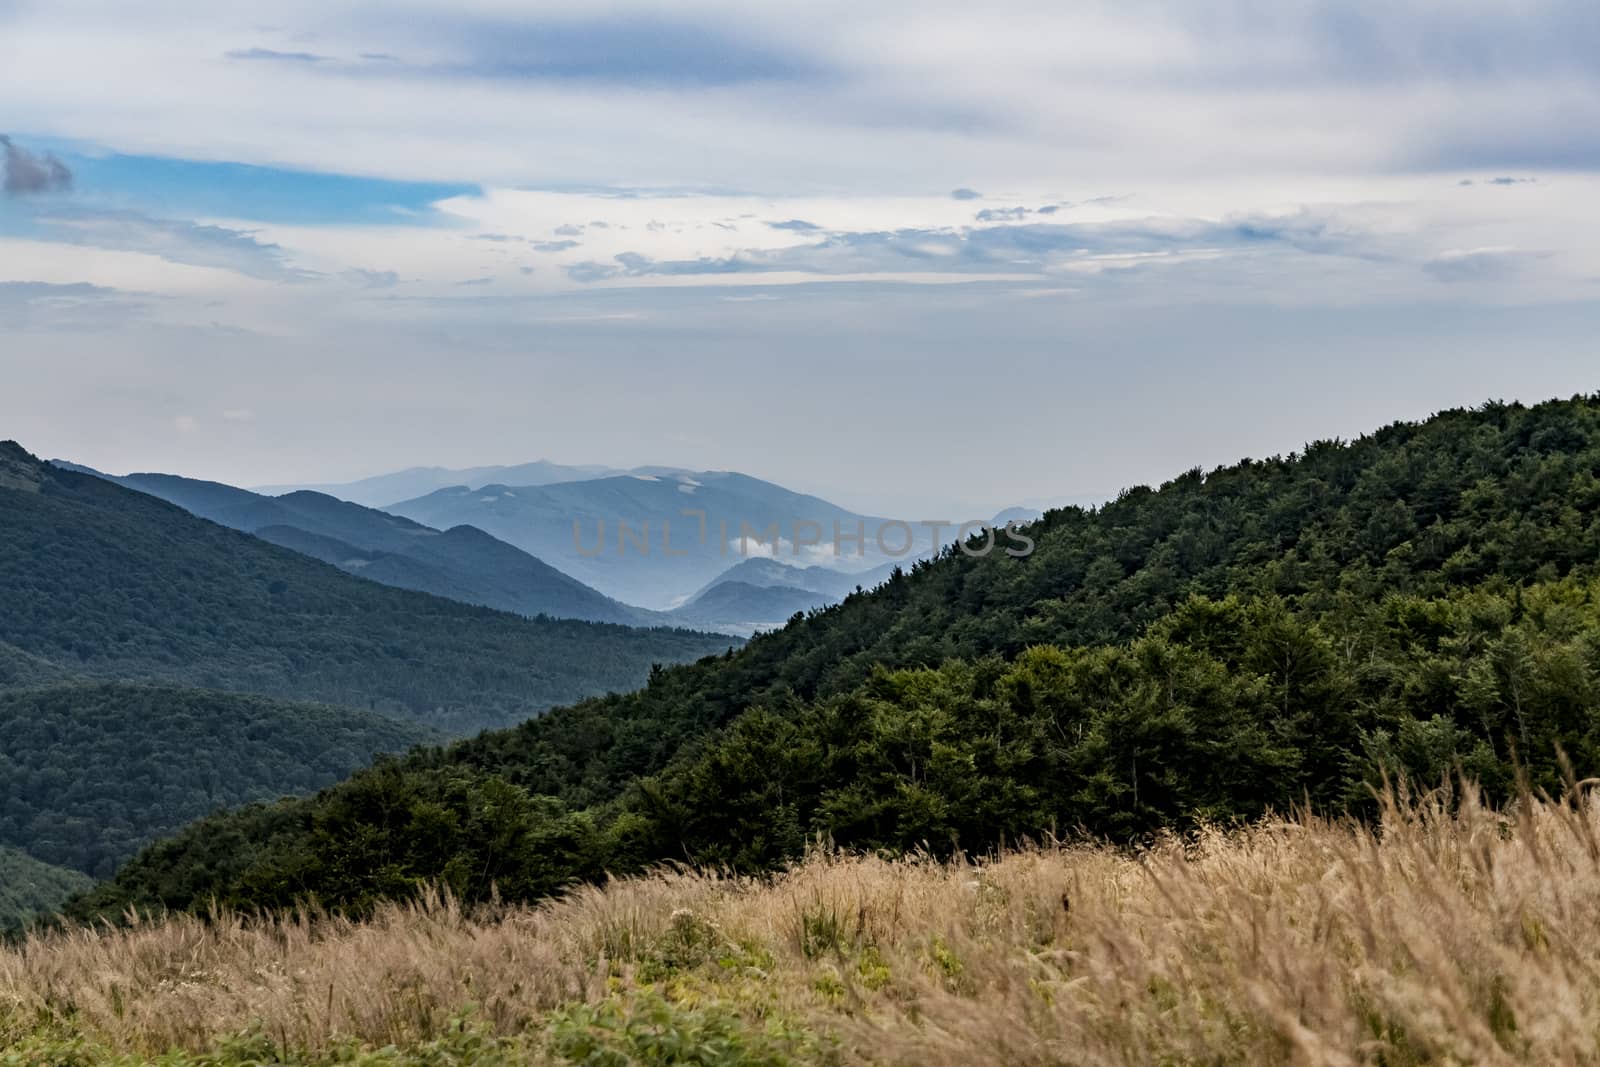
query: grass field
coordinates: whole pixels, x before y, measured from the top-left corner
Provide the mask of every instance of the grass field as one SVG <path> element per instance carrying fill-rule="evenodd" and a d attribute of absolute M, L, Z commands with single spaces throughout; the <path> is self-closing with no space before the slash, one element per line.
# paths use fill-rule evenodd
<path fill-rule="evenodd" d="M 638 1063 L 1191 1064 L 1600 1063 L 1600 808 L 1529 799 L 1498 813 L 1467 791 L 1390 804 L 1377 829 L 1304 818 L 1162 842 L 1135 853 L 1085 846 L 1022 849 L 978 865 L 819 854 L 773 880 L 747 881 L 676 871 L 579 891 L 545 906 L 464 913 L 444 898 L 390 908 L 363 924 L 323 916 L 172 918 L 121 930 L 49 932 L 0 952 L 0 1064 L 405 1064 Z"/>

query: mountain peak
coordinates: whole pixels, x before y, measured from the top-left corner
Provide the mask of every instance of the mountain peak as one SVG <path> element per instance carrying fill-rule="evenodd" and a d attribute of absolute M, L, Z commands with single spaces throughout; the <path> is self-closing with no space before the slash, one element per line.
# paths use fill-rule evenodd
<path fill-rule="evenodd" d="M 44 479 L 44 468 L 40 461 L 14 441 L 0 441 L 0 488 L 35 493 L 39 491 Z"/>

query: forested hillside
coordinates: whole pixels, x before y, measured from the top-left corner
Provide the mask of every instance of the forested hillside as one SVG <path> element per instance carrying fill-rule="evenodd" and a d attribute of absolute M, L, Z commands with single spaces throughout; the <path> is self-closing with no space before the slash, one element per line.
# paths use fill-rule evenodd
<path fill-rule="evenodd" d="M 70 897 L 92 886 L 92 879 L 80 872 L 48 865 L 14 849 L 0 847 L 0 933 L 18 929 L 34 918 L 51 915 Z"/>
<path fill-rule="evenodd" d="M 67 672 L 51 663 L 0 641 L 0 687 L 39 685 L 66 680 L 69 676 Z"/>
<path fill-rule="evenodd" d="M 213 811 L 254 801 L 317 791 L 367 764 L 379 753 L 400 753 L 439 736 L 427 728 L 356 710 L 167 686 L 102 683 L 0 693 L 0 845 L 25 849 L 37 859 L 103 878 L 145 844 Z"/>
<path fill-rule="evenodd" d="M 639 630 L 601 624 L 522 618 L 372 583 L 92 476 L 44 466 L 13 443 L 0 444 L 0 641 L 78 678 L 149 680 L 342 704 L 396 714 L 456 735 L 519 721 L 554 705 L 640 684 L 654 663 L 682 662 L 728 648 L 729 639 L 672 630 Z"/>
<path fill-rule="evenodd" d="M 1553 786 L 1558 742 L 1583 775 L 1600 769 L 1593 711 L 1600 642 L 1594 581 L 1600 561 L 1600 397 L 1536 406 L 1495 405 L 1390 427 L 1351 443 L 1319 442 L 1298 455 L 1186 473 L 1158 489 L 1133 489 L 1099 511 L 1057 510 L 1027 530 L 1037 549 L 1027 558 L 954 552 L 716 660 L 657 672 L 642 692 L 584 702 L 516 728 L 381 766 L 315 798 L 213 819 L 149 850 L 76 911 L 81 915 L 134 903 L 191 907 L 213 894 L 244 903 L 285 903 L 306 892 L 354 906 L 440 878 L 469 895 L 537 896 L 569 881 L 664 859 L 713 860 L 757 869 L 792 855 L 817 831 L 858 846 L 986 849 L 1001 837 L 1080 829 L 1121 838 L 1199 817 L 1240 818 L 1308 796 L 1325 808 L 1360 804 L 1381 768 L 1433 777 L 1460 761 L 1492 786 L 1505 782 L 1514 757 Z"/>

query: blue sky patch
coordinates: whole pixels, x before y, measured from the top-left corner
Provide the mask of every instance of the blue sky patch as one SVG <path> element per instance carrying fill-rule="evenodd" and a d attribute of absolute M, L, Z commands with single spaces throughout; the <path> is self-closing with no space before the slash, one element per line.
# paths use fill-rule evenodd
<path fill-rule="evenodd" d="M 32 142 L 55 152 L 73 171 L 76 198 L 95 206 L 134 210 L 169 217 L 221 217 L 290 225 L 347 225 L 351 224 L 434 225 L 446 220 L 432 205 L 443 199 L 481 193 L 479 186 L 463 183 L 412 182 L 238 164 L 119 154 L 97 155 L 74 146 Z"/>

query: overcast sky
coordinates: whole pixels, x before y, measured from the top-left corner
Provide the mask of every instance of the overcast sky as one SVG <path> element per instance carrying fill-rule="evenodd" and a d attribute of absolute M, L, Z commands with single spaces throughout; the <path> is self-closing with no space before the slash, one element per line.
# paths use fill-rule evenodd
<path fill-rule="evenodd" d="M 114 471 L 161 470 L 245 484 L 340 480 L 417 464 L 460 466 L 533 460 L 745 470 L 879 514 L 959 518 L 1007 505 L 1087 496 L 1490 398 L 1534 400 L 1600 388 L 1600 7 L 1591 0 L 1142 0 L 1051 2 L 627 0 L 240 4 L 0 0 L 0 438 Z"/>

